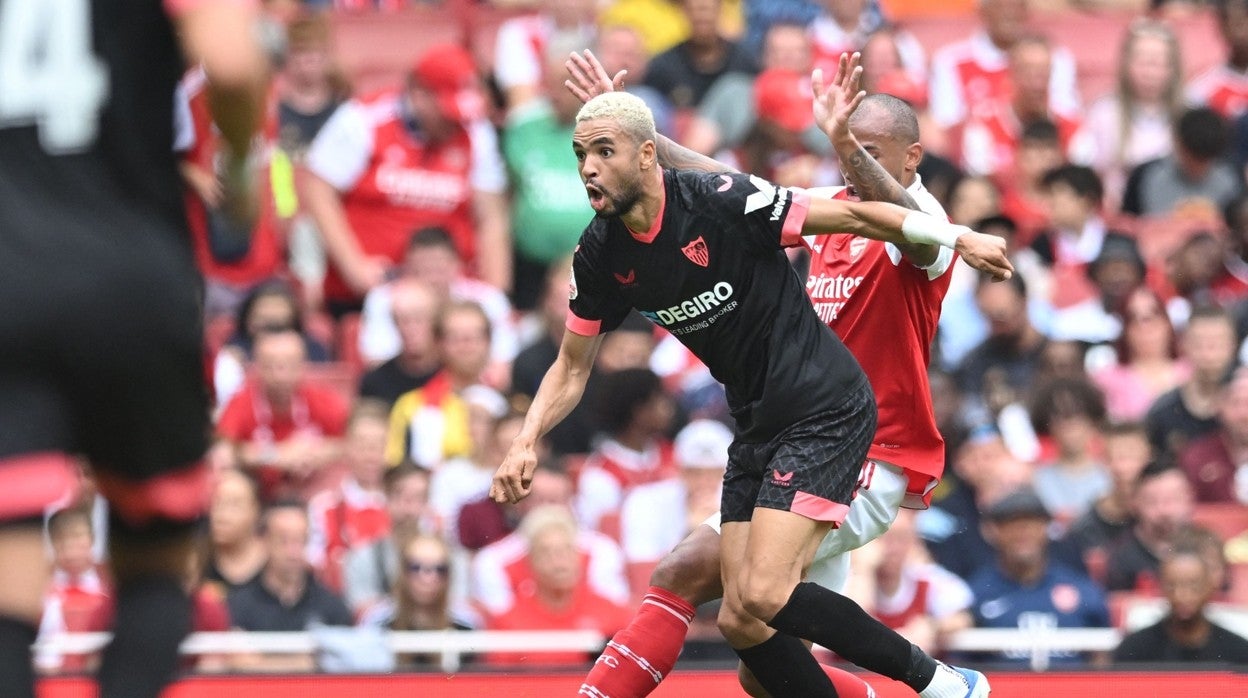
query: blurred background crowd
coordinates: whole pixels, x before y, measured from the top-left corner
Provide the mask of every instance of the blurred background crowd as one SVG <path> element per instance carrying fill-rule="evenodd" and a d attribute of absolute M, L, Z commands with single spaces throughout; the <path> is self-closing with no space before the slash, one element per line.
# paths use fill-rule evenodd
<path fill-rule="evenodd" d="M 810 113 L 810 71 L 861 50 L 866 90 L 902 97 L 919 112 L 925 155 L 918 172 L 955 221 L 1008 239 L 1017 276 L 993 285 L 960 264 L 946 299 L 931 368 L 931 398 L 946 445 L 946 474 L 928 511 L 903 513 L 888 535 L 855 554 L 851 594 L 886 622 L 934 652 L 960 628 L 1143 627 L 1110 657 L 1055 653 L 1059 663 L 1176 659 L 1248 661 L 1248 641 L 1201 620 L 1207 615 L 1242 629 L 1248 610 L 1248 263 L 1248 0 L 1201 3 L 1127 0 L 977 0 L 528 0 L 409 2 L 403 0 L 265 1 L 265 38 L 274 62 L 270 107 L 254 164 L 264 211 L 254 230 L 236 231 L 219 211 L 218 138 L 206 109 L 202 73 L 190 70 L 178 94 L 178 141 L 195 249 L 205 278 L 206 374 L 215 405 L 214 490 L 202 548 L 186 578 L 196 597 L 196 630 L 302 630 L 343 624 L 379 629 L 595 629 L 607 636 L 624 625 L 659 558 L 716 508 L 731 435 L 722 389 L 679 343 L 637 316 L 606 337 L 583 404 L 545 440 L 530 498 L 504 508 L 485 497 L 493 474 L 558 346 L 567 307 L 568 257 L 591 214 L 569 145 L 578 102 L 562 86 L 568 52 L 589 48 L 654 110 L 660 131 L 692 149 L 786 186 L 839 185 L 841 168 Z M 50 515 L 47 534 L 56 570 L 41 633 L 107 629 L 111 617 L 103 512 L 84 467 L 83 495 Z M 200 670 L 313 670 L 313 656 L 199 657 Z M 704 608 L 686 654 L 731 657 Z M 94 660 L 45 652 L 38 661 L 45 672 L 81 671 Z M 512 665 L 525 657 L 490 652 L 471 659 L 480 666 Z M 568 652 L 526 661 L 583 664 L 592 658 Z M 438 666 L 427 656 L 404 656 L 400 667 Z M 1025 664 L 1025 654 L 1003 653 L 982 659 Z"/>

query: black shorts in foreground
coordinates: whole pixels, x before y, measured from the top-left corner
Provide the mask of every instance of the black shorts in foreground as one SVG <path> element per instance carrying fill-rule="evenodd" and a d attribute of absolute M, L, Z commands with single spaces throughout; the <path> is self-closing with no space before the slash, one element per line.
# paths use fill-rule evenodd
<path fill-rule="evenodd" d="M 0 219 L 0 397 L 0 464 L 33 454 L 54 452 L 84 455 L 99 471 L 137 482 L 181 469 L 202 459 L 210 428 L 204 371 L 200 287 L 185 233 L 161 218 L 118 205 L 107 217 L 78 210 L 68 201 L 58 208 L 10 205 Z"/>
<path fill-rule="evenodd" d="M 840 523 L 847 513 L 876 428 L 877 412 L 874 395 L 868 382 L 863 379 L 836 408 L 798 421 L 771 440 L 759 443 L 733 442 L 721 497 L 721 522 L 749 521 L 756 507 L 790 511 L 815 520 Z"/>

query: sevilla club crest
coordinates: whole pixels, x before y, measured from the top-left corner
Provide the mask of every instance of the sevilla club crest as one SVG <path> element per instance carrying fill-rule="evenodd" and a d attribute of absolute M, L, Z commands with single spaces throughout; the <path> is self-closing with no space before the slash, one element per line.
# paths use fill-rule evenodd
<path fill-rule="evenodd" d="M 703 237 L 700 236 L 682 248 L 682 251 L 689 260 L 702 267 L 707 267 L 709 262 L 709 251 Z"/>

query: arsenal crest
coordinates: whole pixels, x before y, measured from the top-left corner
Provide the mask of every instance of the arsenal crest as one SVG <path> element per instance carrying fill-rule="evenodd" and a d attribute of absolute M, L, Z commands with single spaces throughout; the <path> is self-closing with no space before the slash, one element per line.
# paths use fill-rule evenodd
<path fill-rule="evenodd" d="M 709 262 L 709 251 L 703 237 L 700 236 L 682 248 L 682 251 L 689 260 L 702 267 L 707 267 Z"/>
<path fill-rule="evenodd" d="M 861 255 L 867 246 L 869 240 L 855 237 L 850 242 L 849 250 L 850 249 L 851 258 L 855 260 Z"/>

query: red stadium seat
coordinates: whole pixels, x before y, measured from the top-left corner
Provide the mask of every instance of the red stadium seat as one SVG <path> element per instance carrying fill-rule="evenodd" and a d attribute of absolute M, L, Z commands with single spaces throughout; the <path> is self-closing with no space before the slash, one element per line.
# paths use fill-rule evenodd
<path fill-rule="evenodd" d="M 365 94 L 398 85 L 413 64 L 427 47 L 446 42 L 463 44 L 466 38 L 464 26 L 459 13 L 440 8 L 414 7 L 398 13 L 339 13 L 332 17 L 337 50 L 341 64 L 352 81 L 357 94 Z"/>
<path fill-rule="evenodd" d="M 1248 506 L 1236 503 L 1205 503 L 1197 505 L 1193 519 L 1194 523 L 1209 529 L 1215 533 L 1224 541 L 1229 541 L 1243 533 L 1248 532 Z"/>

